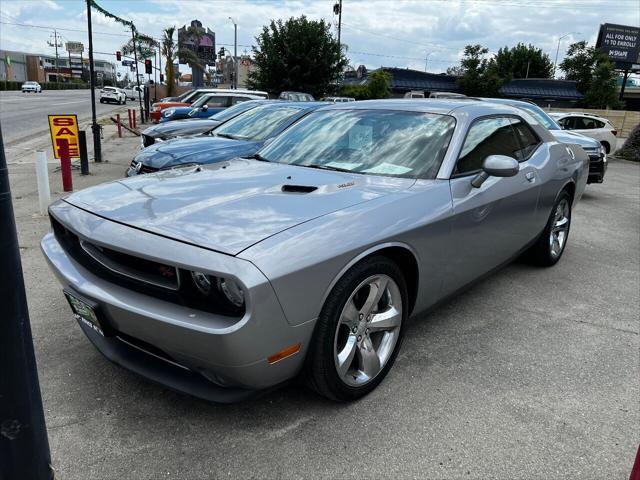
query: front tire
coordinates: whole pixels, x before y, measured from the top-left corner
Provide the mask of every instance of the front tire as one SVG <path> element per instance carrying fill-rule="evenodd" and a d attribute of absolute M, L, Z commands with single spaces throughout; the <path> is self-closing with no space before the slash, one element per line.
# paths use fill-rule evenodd
<path fill-rule="evenodd" d="M 529 250 L 527 255 L 531 262 L 539 266 L 548 267 L 555 265 L 560 259 L 565 249 L 568 239 L 571 222 L 571 195 L 564 189 L 558 197 L 551 211 L 550 216 L 543 232 L 537 241 Z"/>
<path fill-rule="evenodd" d="M 348 270 L 332 289 L 320 313 L 309 353 L 307 379 L 310 387 L 325 397 L 340 401 L 350 401 L 358 399 L 372 391 L 384 379 L 394 362 L 401 345 L 408 312 L 408 297 L 406 284 L 401 270 L 395 263 L 382 255 L 365 259 Z"/>

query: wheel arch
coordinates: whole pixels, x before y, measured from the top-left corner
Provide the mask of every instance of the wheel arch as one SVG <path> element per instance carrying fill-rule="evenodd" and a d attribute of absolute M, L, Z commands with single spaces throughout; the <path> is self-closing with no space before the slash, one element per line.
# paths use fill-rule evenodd
<path fill-rule="evenodd" d="M 410 315 L 416 303 L 419 284 L 419 265 L 417 252 L 412 247 L 405 243 L 401 242 L 388 242 L 382 244 L 376 245 L 369 248 L 359 254 L 348 262 L 334 277 L 325 292 L 322 301 L 322 306 L 336 284 L 344 275 L 347 271 L 360 261 L 373 256 L 384 256 L 395 262 L 399 266 L 403 273 L 407 287 L 407 291 L 409 299 L 409 307 L 408 314 Z"/>
<path fill-rule="evenodd" d="M 576 185 L 574 181 L 570 180 L 571 181 L 568 181 L 558 193 L 557 197 L 556 195 L 556 200 L 562 191 L 567 191 L 569 194 L 571 198 L 571 204 L 572 206 L 575 202 Z"/>

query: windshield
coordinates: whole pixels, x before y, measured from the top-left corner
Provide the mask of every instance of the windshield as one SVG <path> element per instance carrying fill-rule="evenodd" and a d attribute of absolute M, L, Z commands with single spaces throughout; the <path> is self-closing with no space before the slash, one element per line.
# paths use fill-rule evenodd
<path fill-rule="evenodd" d="M 235 117 L 244 112 L 252 109 L 257 107 L 260 104 L 248 101 L 250 102 L 241 102 L 234 105 L 210 117 L 211 119 L 216 120 L 221 122 L 225 122 L 230 119 Z"/>
<path fill-rule="evenodd" d="M 560 128 L 556 122 L 543 110 L 539 107 L 535 105 L 524 102 L 522 103 L 518 103 L 517 107 L 521 108 L 529 112 L 537 121 L 543 125 L 549 130 L 560 130 Z"/>
<path fill-rule="evenodd" d="M 266 138 L 283 126 L 292 121 L 292 117 L 303 110 L 301 108 L 289 107 L 276 107 L 268 105 L 252 109 L 223 124 L 212 132 L 213 135 L 220 136 L 226 136 L 231 138 L 253 140 L 258 141 Z"/>
<path fill-rule="evenodd" d="M 182 102 L 193 93 L 195 92 L 195 89 L 191 89 L 193 90 L 189 90 L 176 97 L 175 97 L 177 102 Z"/>
<path fill-rule="evenodd" d="M 288 130 L 259 152 L 264 160 L 295 165 L 348 171 L 355 173 L 420 178 L 435 178 L 450 141 L 455 125 L 455 120 L 449 116 L 418 112 L 379 110 L 327 110 L 314 112 Z"/>

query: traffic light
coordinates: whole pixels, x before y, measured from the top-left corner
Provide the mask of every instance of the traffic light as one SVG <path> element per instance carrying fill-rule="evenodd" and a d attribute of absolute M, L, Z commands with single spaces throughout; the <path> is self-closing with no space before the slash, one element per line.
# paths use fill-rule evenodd
<path fill-rule="evenodd" d="M 121 58 L 122 56 L 120 51 L 116 51 L 116 59 L 117 61 L 121 61 Z"/>
<path fill-rule="evenodd" d="M 152 74 L 152 64 L 150 59 L 146 59 L 145 62 L 145 73 L 148 74 Z"/>

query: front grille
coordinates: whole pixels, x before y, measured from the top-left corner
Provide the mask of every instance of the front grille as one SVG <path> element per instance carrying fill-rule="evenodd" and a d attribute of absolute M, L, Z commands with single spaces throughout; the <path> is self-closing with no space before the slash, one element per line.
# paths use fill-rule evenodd
<path fill-rule="evenodd" d="M 204 311 L 232 317 L 240 317 L 244 315 L 244 309 L 230 308 L 220 297 L 205 297 L 199 294 L 190 271 L 161 263 L 144 259 L 111 249 L 97 246 L 81 238 L 50 215 L 51 225 L 56 238 L 66 253 L 74 260 L 96 276 L 116 285 L 172 303 Z"/>
<path fill-rule="evenodd" d="M 142 174 L 153 173 L 159 171 L 159 169 L 157 168 L 148 166 L 142 163 L 142 164 L 138 171 L 138 166 L 140 162 L 133 160 L 130 165 L 130 167 L 134 169 L 138 174 Z"/>

